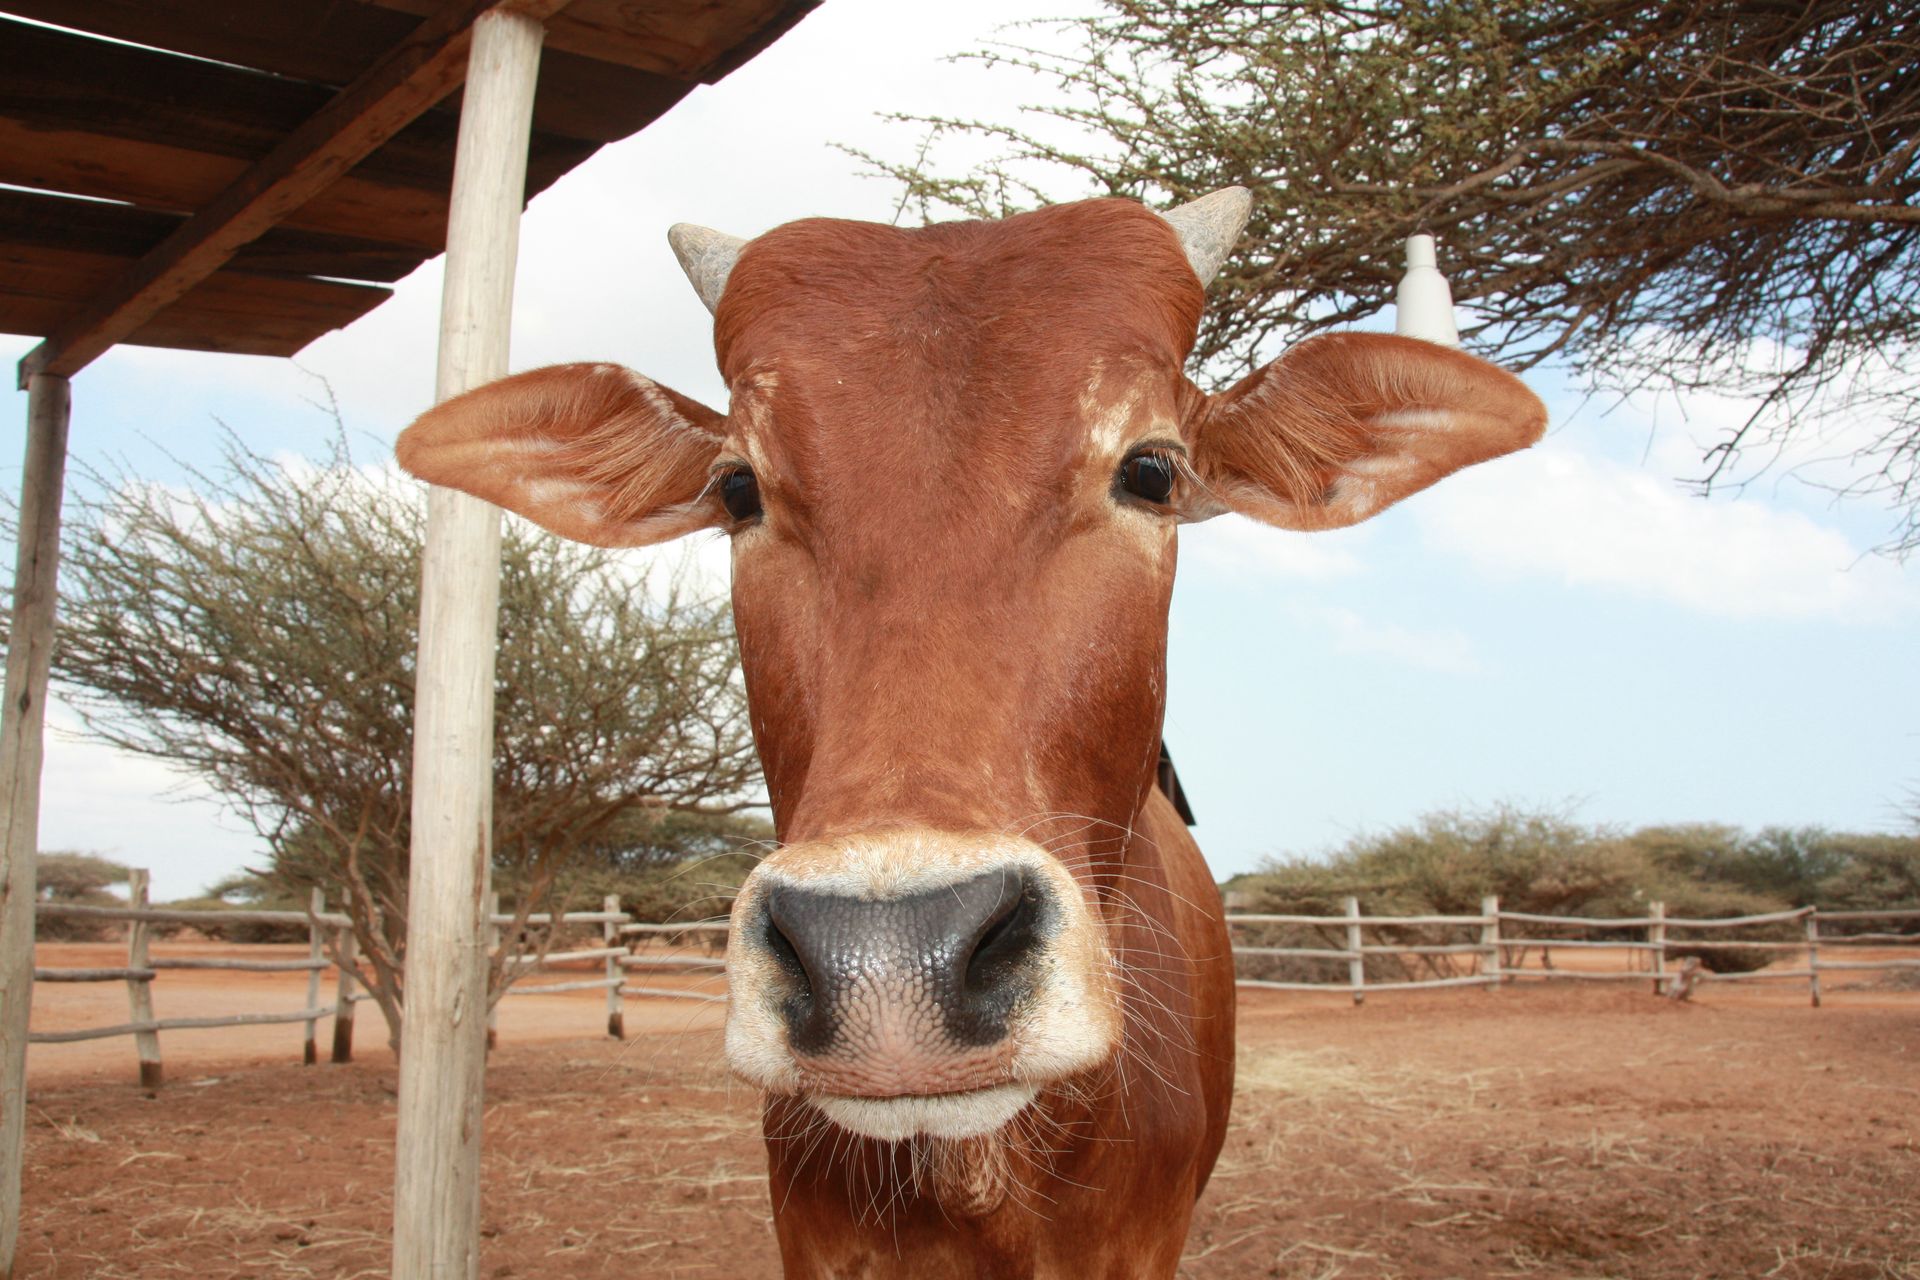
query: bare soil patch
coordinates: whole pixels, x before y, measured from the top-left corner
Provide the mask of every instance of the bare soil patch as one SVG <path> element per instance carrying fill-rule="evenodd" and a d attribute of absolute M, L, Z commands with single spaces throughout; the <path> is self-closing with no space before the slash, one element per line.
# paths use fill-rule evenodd
<path fill-rule="evenodd" d="M 1920 1278 L 1920 998 L 1900 990 L 1838 992 L 1813 1011 L 1802 988 L 1710 988 L 1689 1006 L 1657 999 L 1636 984 L 1373 995 L 1357 1010 L 1343 998 L 1245 992 L 1234 1131 L 1196 1218 L 1183 1275 L 1198 1278 L 1672 1277 Z M 169 1084 L 152 1095 L 135 1086 L 131 1041 L 33 1048 L 20 1276 L 42 1278 L 376 1277 L 386 1275 L 396 1074 L 371 1009 L 362 1006 L 364 1059 L 348 1067 L 299 1067 L 300 1027 L 245 1028 L 210 1057 L 205 1032 L 164 1037 Z M 714 1007 L 629 1000 L 629 1043 L 598 1039 L 598 992 L 510 1001 L 489 1071 L 483 1277 L 772 1277 L 778 1274 L 754 1096 L 726 1081 Z M 223 1012 L 187 995 L 190 981 L 274 1008 L 300 1008 L 301 976 L 167 972 L 155 992 L 162 1014 Z M 120 987 L 38 987 L 36 1027 L 125 1019 Z M 111 1009 L 80 1015 L 66 1000 L 110 996 Z"/>

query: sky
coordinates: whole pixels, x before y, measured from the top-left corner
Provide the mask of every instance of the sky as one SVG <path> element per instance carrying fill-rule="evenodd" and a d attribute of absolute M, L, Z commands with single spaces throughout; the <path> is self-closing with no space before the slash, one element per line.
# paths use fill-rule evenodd
<path fill-rule="evenodd" d="M 1311 535 L 1272 530 L 1231 516 L 1183 529 L 1171 628 L 1167 738 L 1198 819 L 1196 835 L 1221 879 L 1278 855 L 1310 855 L 1434 810 L 1516 803 L 1623 826 L 1694 821 L 1899 830 L 1899 804 L 1920 782 L 1920 570 L 1869 554 L 1890 525 L 1884 509 L 1838 505 L 1786 465 L 1736 494 L 1700 499 L 1678 481 L 1698 473 L 1701 450 L 1744 406 L 1722 397 L 1593 399 L 1563 372 L 1528 374 L 1553 414 L 1548 437 L 1532 450 L 1458 475 L 1354 529 Z M 531 203 L 522 230 L 511 364 L 516 370 L 564 360 L 614 359 L 718 408 L 727 398 L 713 363 L 708 316 L 672 259 L 664 230 L 684 220 L 748 237 L 796 217 L 823 215 L 893 221 L 898 188 L 863 174 L 836 143 L 911 159 L 921 135 L 878 118 L 888 109 L 1006 120 L 1047 89 L 1015 72 L 944 60 L 1021 18 L 1075 13 L 1073 4 L 1004 0 L 938 7 L 834 0 L 722 84 L 699 89 L 643 134 L 606 149 Z M 290 361 L 118 347 L 74 379 L 71 451 L 76 464 L 119 462 L 152 481 L 182 483 L 186 466 L 217 462 L 222 423 L 259 453 L 321 455 L 334 427 L 316 402 L 332 393 L 362 461 L 380 461 L 400 427 L 430 404 L 441 268 L 438 259 L 403 281 L 390 302 Z M 265 857 L 262 841 L 185 777 L 78 737 L 73 713 L 55 701 L 46 756 L 41 848 L 91 850 L 152 871 L 156 899 L 180 898 Z M 706 534 L 689 553 L 717 580 L 725 575 L 725 542 Z M 0 336 L 0 360 L 12 367 L 32 341 Z M 0 482 L 19 494 L 19 456 L 8 450 Z M 12 421 L 25 422 L 25 396 L 10 392 Z M 1844 453 L 1844 437 L 1806 455 Z"/>

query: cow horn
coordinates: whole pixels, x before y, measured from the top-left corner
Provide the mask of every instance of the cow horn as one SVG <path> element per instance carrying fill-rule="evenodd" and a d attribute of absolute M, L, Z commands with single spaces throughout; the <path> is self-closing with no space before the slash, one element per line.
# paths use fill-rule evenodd
<path fill-rule="evenodd" d="M 746 241 L 742 239 L 693 224 L 678 223 L 668 230 L 669 242 L 679 262 L 700 298 L 710 312 L 715 311 L 730 274 Z"/>
<path fill-rule="evenodd" d="M 1186 203 L 1160 216 L 1175 228 L 1191 267 L 1203 285 L 1210 281 L 1229 255 L 1250 216 L 1253 198 L 1249 189 L 1239 186 L 1228 186 Z"/>

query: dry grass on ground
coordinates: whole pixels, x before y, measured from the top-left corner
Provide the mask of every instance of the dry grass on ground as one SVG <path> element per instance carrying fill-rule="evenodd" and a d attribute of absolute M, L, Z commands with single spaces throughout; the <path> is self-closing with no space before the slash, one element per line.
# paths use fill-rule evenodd
<path fill-rule="evenodd" d="M 1920 1002 L 1902 992 L 1841 993 L 1816 1012 L 1791 996 L 1716 990 L 1685 1007 L 1634 989 L 1539 989 L 1376 996 L 1357 1011 L 1333 999 L 1250 993 L 1242 1002 L 1241 1079 L 1230 1141 L 1197 1217 L 1183 1274 L 1194 1278 L 1727 1277 L 1839 1280 L 1920 1276 Z M 26 1279 L 379 1277 L 385 1274 L 394 1102 L 391 1063 L 316 1068 L 257 1063 L 179 1071 L 156 1097 L 121 1082 L 39 1076 L 32 1096 L 20 1275 Z M 726 1084 L 711 1027 L 623 1045 L 583 1038 L 502 1044 L 489 1069 L 483 1277 L 770 1277 L 777 1275 L 754 1098 Z M 591 1027 L 590 997 L 573 1014 Z"/>

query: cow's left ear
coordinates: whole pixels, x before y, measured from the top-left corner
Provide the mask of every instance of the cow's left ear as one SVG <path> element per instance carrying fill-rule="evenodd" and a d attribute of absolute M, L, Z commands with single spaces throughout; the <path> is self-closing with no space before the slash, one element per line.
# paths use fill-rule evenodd
<path fill-rule="evenodd" d="M 1540 438 L 1546 423 L 1545 406 L 1518 379 L 1489 363 L 1431 342 L 1385 334 L 1345 333 L 1307 339 L 1225 392 L 1208 398 L 1185 432 L 1200 489 L 1181 514 L 1197 521 L 1230 509 L 1280 527 L 1311 531 L 1354 524 L 1461 468 L 1528 446 Z"/>

